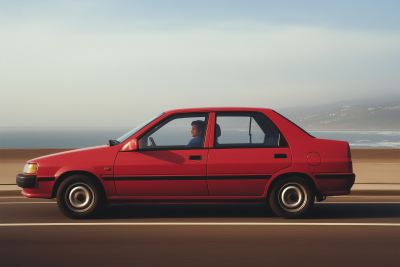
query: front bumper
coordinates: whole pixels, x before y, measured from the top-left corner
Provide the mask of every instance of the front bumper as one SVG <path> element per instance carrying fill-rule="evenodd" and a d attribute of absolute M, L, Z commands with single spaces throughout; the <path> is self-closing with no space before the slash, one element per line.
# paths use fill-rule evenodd
<path fill-rule="evenodd" d="M 36 175 L 30 175 L 22 174 L 18 174 L 16 177 L 16 182 L 19 187 L 26 188 L 32 188 L 35 186 L 36 180 Z"/>

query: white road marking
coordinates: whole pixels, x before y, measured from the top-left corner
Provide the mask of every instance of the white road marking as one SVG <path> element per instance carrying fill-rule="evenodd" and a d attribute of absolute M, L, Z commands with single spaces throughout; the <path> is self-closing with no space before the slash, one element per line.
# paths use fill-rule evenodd
<path fill-rule="evenodd" d="M 58 202 L 0 202 L 0 204 L 55 204 Z"/>
<path fill-rule="evenodd" d="M 400 204 L 400 202 L 317 202 L 314 204 Z M 6 204 L 55 204 L 58 202 L 0 202 L 0 206 L 2 203 L 3 205 Z M 131 204 L 134 205 L 136 204 Z"/>
<path fill-rule="evenodd" d="M 400 204 L 400 202 L 323 202 L 319 203 L 317 202 L 314 204 Z"/>
<path fill-rule="evenodd" d="M 6 227 L 19 226 L 400 226 L 400 223 L 282 223 L 242 222 L 208 222 L 162 222 L 156 223 L 146 222 L 148 223 L 130 222 L 132 223 L 126 222 L 128 223 L 8 223 L 0 224 L 0 226 Z"/>

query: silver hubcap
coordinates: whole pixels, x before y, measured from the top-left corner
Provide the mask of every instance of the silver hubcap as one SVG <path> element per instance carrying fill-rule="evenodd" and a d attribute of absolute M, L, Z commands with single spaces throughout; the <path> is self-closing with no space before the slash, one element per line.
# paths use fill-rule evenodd
<path fill-rule="evenodd" d="M 91 187 L 83 183 L 75 183 L 68 188 L 66 192 L 65 199 L 67 204 L 70 209 L 76 212 L 84 212 L 88 210 L 93 206 L 94 202 L 94 193 Z"/>
<path fill-rule="evenodd" d="M 279 194 L 279 202 L 281 207 L 285 210 L 289 212 L 295 212 L 299 211 L 306 205 L 307 201 L 307 193 L 303 186 L 297 183 L 292 182 L 294 183 L 288 183 L 286 184 L 280 189 Z"/>

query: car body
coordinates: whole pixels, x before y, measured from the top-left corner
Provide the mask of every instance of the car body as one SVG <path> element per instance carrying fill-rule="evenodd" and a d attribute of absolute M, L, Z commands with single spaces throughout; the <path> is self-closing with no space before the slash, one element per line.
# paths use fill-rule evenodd
<path fill-rule="evenodd" d="M 117 140 L 110 140 L 109 144 L 63 152 L 28 160 L 24 173 L 17 175 L 17 184 L 23 188 L 22 193 L 25 197 L 40 198 L 57 198 L 61 211 L 66 215 L 73 218 L 82 218 L 90 215 L 106 204 L 133 203 L 232 203 L 269 204 L 278 215 L 287 218 L 299 217 L 311 209 L 315 198 L 321 202 L 326 196 L 349 194 L 355 179 L 348 142 L 315 138 L 281 115 L 271 109 L 257 108 L 192 108 L 167 111 L 131 131 Z M 190 122 L 195 123 L 197 129 L 202 128 L 202 147 L 188 147 L 187 142 L 190 138 L 190 125 L 184 126 Z"/>

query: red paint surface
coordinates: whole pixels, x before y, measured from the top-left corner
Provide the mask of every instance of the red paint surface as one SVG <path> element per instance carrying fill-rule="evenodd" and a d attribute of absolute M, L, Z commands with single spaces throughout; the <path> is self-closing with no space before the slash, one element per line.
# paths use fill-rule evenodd
<path fill-rule="evenodd" d="M 309 153 L 308 153 L 307 157 L 308 163 L 312 166 L 316 166 L 320 165 L 321 161 L 321 158 L 319 154 L 315 152 L 311 152 Z"/>
<path fill-rule="evenodd" d="M 302 175 L 314 183 L 320 195 L 333 195 L 348 194 L 354 182 L 354 178 L 333 178 L 315 179 L 314 174 L 352 174 L 352 165 L 347 142 L 313 138 L 272 110 L 252 108 L 200 108 L 167 111 L 165 114 L 122 143 L 111 147 L 107 145 L 64 152 L 33 159 L 27 162 L 39 164 L 37 177 L 55 177 L 56 181 L 37 181 L 34 188 L 25 188 L 22 193 L 28 197 L 51 197 L 53 188 L 59 180 L 73 173 L 81 173 L 90 175 L 102 183 L 110 203 L 184 203 L 257 203 L 265 201 L 269 187 L 275 179 L 279 179 L 284 175 Z M 220 111 L 247 111 L 264 113 L 279 128 L 290 147 L 258 148 L 239 148 L 221 149 L 213 148 L 215 118 L 214 113 Z M 203 149 L 146 151 L 137 150 L 129 151 L 121 151 L 124 146 L 126 150 L 136 147 L 130 141 L 138 138 L 160 122 L 172 115 L 193 112 L 209 112 L 208 129 L 206 133 L 205 147 Z M 129 177 L 142 177 L 134 180 L 108 180 L 112 177 Z M 269 179 L 252 179 L 251 175 L 271 175 Z M 201 155 L 203 160 L 188 160 L 189 155 Z M 224 179 L 239 175 L 247 175 L 246 179 Z M 273 154 L 287 154 L 287 158 L 274 158 Z M 207 179 L 207 176 L 221 176 L 221 179 Z M 106 171 L 104 167 L 111 167 L 111 171 Z M 158 181 L 155 177 L 161 177 Z"/>
<path fill-rule="evenodd" d="M 124 152 L 118 153 L 115 163 L 114 172 L 116 179 L 115 183 L 119 197 L 120 196 L 204 196 L 208 195 L 206 175 L 208 149 L 195 149 L 191 150 L 174 150 L 152 151 L 140 151 Z M 139 177 L 145 177 L 140 180 L 116 180 L 120 177 Z M 188 178 L 185 180 L 169 180 L 172 176 L 183 176 Z M 202 156 L 202 160 L 189 160 L 190 155 L 198 155 Z M 162 177 L 163 175 L 167 180 L 152 180 L 153 177 Z M 199 181 L 198 176 L 205 177 Z"/>
<path fill-rule="evenodd" d="M 278 171 L 291 166 L 291 153 L 289 148 L 232 148 L 230 149 L 210 149 L 208 164 L 208 170 L 207 174 L 211 176 L 221 176 L 222 180 L 208 180 L 209 191 L 211 196 L 262 196 L 268 179 L 253 179 L 249 178 L 243 179 L 226 179 L 226 177 L 240 175 L 247 175 L 250 177 L 256 175 L 272 175 Z M 287 154 L 287 158 L 274 158 L 274 154 Z"/>

